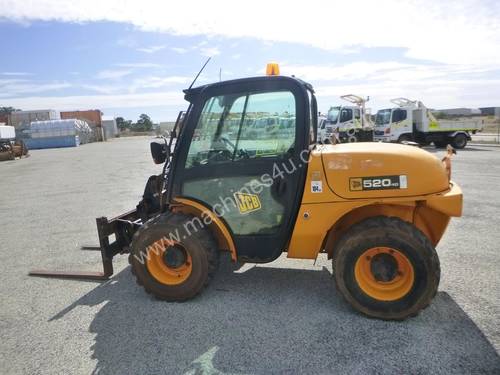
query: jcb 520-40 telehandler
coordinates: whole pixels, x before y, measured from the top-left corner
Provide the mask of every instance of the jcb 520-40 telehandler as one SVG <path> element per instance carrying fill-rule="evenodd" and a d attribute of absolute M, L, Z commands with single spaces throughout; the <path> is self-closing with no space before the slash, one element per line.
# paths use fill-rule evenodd
<path fill-rule="evenodd" d="M 128 253 L 132 272 L 147 292 L 165 301 L 182 301 L 195 297 L 216 273 L 221 251 L 229 252 L 233 261 L 262 263 L 274 261 L 284 252 L 291 258 L 315 260 L 319 253 L 326 253 L 332 261 L 334 278 L 340 294 L 357 310 L 371 317 L 399 320 L 415 315 L 429 304 L 436 293 L 440 278 L 440 263 L 435 249 L 452 216 L 461 216 L 462 196 L 460 188 L 451 181 L 441 161 L 426 151 L 407 145 L 372 143 L 326 145 L 316 144 L 317 124 L 317 103 L 312 86 L 298 78 L 279 76 L 277 65 L 270 64 L 266 76 L 225 81 L 185 90 L 185 98 L 189 104 L 187 111 L 180 114 L 168 143 L 152 143 L 151 150 L 155 163 L 165 163 L 162 175 L 149 178 L 143 199 L 135 210 L 110 220 L 104 217 L 96 219 L 104 268 L 104 273 L 59 273 L 39 271 L 32 273 L 48 276 L 105 279 L 113 275 L 112 258 L 119 253 Z"/>

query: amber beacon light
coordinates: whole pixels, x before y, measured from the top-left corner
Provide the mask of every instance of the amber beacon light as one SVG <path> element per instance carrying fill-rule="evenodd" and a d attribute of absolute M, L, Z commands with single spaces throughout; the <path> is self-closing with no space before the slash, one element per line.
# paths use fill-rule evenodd
<path fill-rule="evenodd" d="M 268 63 L 266 67 L 266 75 L 271 76 L 280 74 L 279 67 L 278 63 L 272 62 L 270 63 Z"/>

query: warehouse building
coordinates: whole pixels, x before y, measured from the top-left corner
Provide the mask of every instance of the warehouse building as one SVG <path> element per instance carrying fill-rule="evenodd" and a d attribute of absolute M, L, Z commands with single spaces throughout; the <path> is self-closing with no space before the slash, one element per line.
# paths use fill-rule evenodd
<path fill-rule="evenodd" d="M 482 107 L 481 109 L 480 107 L 481 113 L 482 115 L 487 116 L 491 116 L 500 117 L 500 107 Z"/>

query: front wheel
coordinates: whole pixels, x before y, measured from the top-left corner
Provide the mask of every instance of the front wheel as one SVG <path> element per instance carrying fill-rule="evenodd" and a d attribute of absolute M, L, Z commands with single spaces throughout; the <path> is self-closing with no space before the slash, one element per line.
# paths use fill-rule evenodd
<path fill-rule="evenodd" d="M 398 140 L 398 143 L 412 142 L 413 140 L 412 136 L 409 134 L 404 134 L 400 136 Z"/>
<path fill-rule="evenodd" d="M 416 315 L 427 306 L 436 294 L 440 278 L 440 267 L 437 253 L 427 237 L 413 225 L 398 218 L 380 216 L 367 219 L 355 225 L 343 235 L 334 249 L 333 268 L 338 289 L 344 298 L 357 310 L 370 317 L 388 320 L 401 320 Z"/>
<path fill-rule="evenodd" d="M 146 291 L 161 300 L 174 301 L 183 301 L 194 297 L 207 285 L 218 267 L 219 252 L 216 244 L 208 228 L 195 226 L 201 222 L 194 217 L 182 214 L 167 213 L 156 217 L 147 222 L 135 233 L 132 241 L 129 262 L 139 285 L 143 286 Z"/>

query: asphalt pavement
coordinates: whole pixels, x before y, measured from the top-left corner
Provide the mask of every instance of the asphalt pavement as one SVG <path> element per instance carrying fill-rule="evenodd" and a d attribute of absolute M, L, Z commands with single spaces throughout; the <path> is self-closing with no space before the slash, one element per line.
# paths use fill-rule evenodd
<path fill-rule="evenodd" d="M 134 207 L 140 198 L 147 177 L 161 170 L 151 162 L 147 137 L 118 139 L 111 142 L 85 145 L 78 148 L 31 151 L 30 158 L 0 163 L 0 288 L 2 300 L 0 310 L 0 374 L 318 374 L 369 373 L 414 374 L 500 373 L 500 276 L 500 148 L 472 146 L 458 153 L 453 162 L 453 178 L 464 190 L 464 217 L 453 219 L 437 249 L 441 262 L 442 276 L 438 294 L 432 304 L 417 317 L 403 322 L 387 322 L 366 318 L 356 313 L 341 298 L 333 285 L 330 262 L 323 255 L 315 262 L 280 258 L 271 264 L 235 266 L 225 257 L 214 280 L 199 297 L 184 303 L 157 302 L 136 285 L 124 256 L 116 258 L 114 277 L 106 283 L 55 280 L 27 277 L 30 268 L 99 270 L 99 253 L 78 251 L 80 245 L 97 243 L 94 217 L 116 215 Z M 444 152 L 428 148 L 440 157 Z"/>

